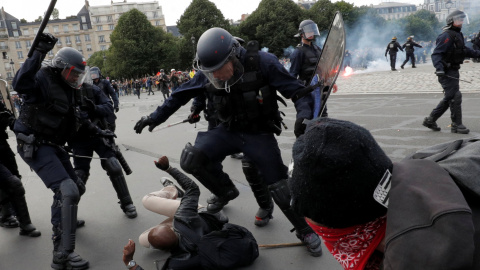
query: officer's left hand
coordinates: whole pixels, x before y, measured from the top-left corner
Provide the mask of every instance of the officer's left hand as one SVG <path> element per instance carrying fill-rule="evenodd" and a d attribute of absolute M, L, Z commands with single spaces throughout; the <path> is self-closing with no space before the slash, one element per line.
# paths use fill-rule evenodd
<path fill-rule="evenodd" d="M 81 109 L 90 113 L 94 113 L 96 109 L 96 107 L 95 103 L 91 100 L 87 98 L 84 99 L 85 103 L 82 107 L 81 105 Z"/>
<path fill-rule="evenodd" d="M 306 119 L 302 118 L 298 118 L 295 123 L 294 129 L 294 133 L 297 138 L 301 135 L 304 134 L 306 128 L 306 124 L 305 124 L 302 122 Z"/>
<path fill-rule="evenodd" d="M 114 110 L 116 114 L 119 110 L 119 107 L 115 107 Z"/>
<path fill-rule="evenodd" d="M 158 124 L 155 123 L 153 119 L 149 116 L 143 116 L 136 124 L 134 128 L 134 129 L 138 135 L 139 134 L 143 132 L 141 131 L 147 126 L 149 126 L 149 131 L 151 132 Z"/>
<path fill-rule="evenodd" d="M 35 48 L 35 50 L 39 51 L 40 53 L 45 54 L 52 50 L 58 40 L 58 39 L 51 34 L 49 33 L 43 33 L 39 36 L 39 40 L 38 44 Z"/>

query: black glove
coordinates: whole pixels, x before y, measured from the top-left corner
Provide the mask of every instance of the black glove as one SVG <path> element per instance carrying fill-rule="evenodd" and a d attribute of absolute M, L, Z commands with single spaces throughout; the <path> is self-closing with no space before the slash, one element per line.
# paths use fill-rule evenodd
<path fill-rule="evenodd" d="M 39 37 L 39 42 L 35 49 L 36 50 L 43 54 L 45 54 L 52 50 L 58 40 L 58 39 L 53 36 L 52 34 L 48 33 L 42 33 Z"/>
<path fill-rule="evenodd" d="M 306 119 L 302 118 L 298 118 L 295 122 L 294 131 L 294 133 L 297 138 L 301 135 L 304 134 L 306 128 L 306 124 L 305 124 L 302 122 Z"/>
<path fill-rule="evenodd" d="M 107 129 L 103 130 L 102 129 L 98 129 L 97 134 L 98 136 L 108 138 L 115 137 L 115 138 L 117 137 L 115 133 Z"/>
<path fill-rule="evenodd" d="M 114 110 L 116 114 L 119 110 L 119 107 L 115 107 Z"/>
<path fill-rule="evenodd" d="M 202 110 L 195 106 L 191 106 L 190 110 L 191 112 L 191 114 L 187 117 L 189 123 L 192 124 L 200 121 L 201 118 L 199 114 Z"/>
<path fill-rule="evenodd" d="M 437 70 L 435 73 L 436 75 L 440 77 L 445 75 L 445 71 L 441 70 Z"/>
<path fill-rule="evenodd" d="M 84 105 L 81 106 L 81 109 L 88 112 L 89 113 L 93 114 L 96 110 L 96 106 L 94 102 L 91 100 L 87 98 L 85 98 L 84 101 Z"/>
<path fill-rule="evenodd" d="M 137 134 L 140 134 L 145 127 L 148 126 L 149 126 L 149 131 L 151 132 L 158 124 L 155 123 L 153 119 L 149 116 L 143 116 L 136 124 L 134 128 Z"/>

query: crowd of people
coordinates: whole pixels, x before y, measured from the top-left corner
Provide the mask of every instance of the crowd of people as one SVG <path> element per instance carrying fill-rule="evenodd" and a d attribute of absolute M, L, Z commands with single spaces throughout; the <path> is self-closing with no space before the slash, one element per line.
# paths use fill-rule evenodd
<path fill-rule="evenodd" d="M 14 77 L 13 86 L 23 100 L 18 118 L 4 106 L 0 106 L 1 147 L 6 154 L 0 160 L 0 227 L 20 227 L 20 235 L 37 237 L 41 235 L 30 219 L 20 174 L 6 139 L 7 127 L 15 132 L 18 156 L 36 173 L 53 195 L 51 214 L 53 250 L 51 268 L 56 269 L 88 270 L 90 263 L 76 252 L 76 229 L 86 224 L 77 218 L 78 201 L 85 192 L 93 154 L 97 153 L 117 195 L 121 209 L 127 218 L 134 219 L 137 214 L 125 177 L 132 172 L 115 142 L 116 118 L 121 94 L 155 94 L 155 88 L 164 95 L 164 102 L 151 113 L 140 118 L 132 129 L 140 135 L 146 127 L 151 131 L 170 117 L 181 107 L 193 100 L 188 122 L 197 123 L 202 110 L 208 115 L 209 130 L 199 132 L 193 144 L 187 142 L 180 156 L 180 167 L 212 193 L 205 207 L 199 205 L 200 188 L 187 175 L 170 166 L 167 156 L 160 158 L 154 165 L 174 177 L 180 187 L 168 179 L 162 179 L 163 189 L 145 196 L 142 202 L 147 209 L 170 218 L 140 234 L 139 242 L 143 246 L 171 252 L 162 269 L 230 269 L 251 264 L 258 256 L 258 246 L 252 234 L 244 227 L 229 223 L 222 210 L 239 196 L 239 191 L 228 174 L 223 171 L 222 161 L 229 155 L 243 153 L 242 168 L 259 208 L 253 220 L 256 226 L 266 226 L 270 223 L 275 203 L 285 216 L 309 254 L 315 257 L 323 255 L 322 238 L 328 250 L 345 270 L 410 269 L 478 269 L 480 262 L 478 233 L 480 225 L 475 222 L 480 213 L 479 192 L 468 193 L 465 186 L 434 161 L 413 159 L 394 163 L 387 157 L 368 130 L 353 123 L 328 117 L 323 94 L 317 84 L 311 86 L 309 80 L 316 71 L 322 48 L 312 43 L 319 32 L 315 21 L 303 20 L 296 36 L 302 40 L 289 61 L 281 61 L 273 55 L 260 50 L 258 42 L 252 40 L 244 47 L 241 41 L 222 28 L 210 28 L 201 35 L 197 44 L 196 72 L 161 71 L 154 76 L 111 82 L 103 77 L 100 68 L 87 68 L 85 58 L 71 46 L 60 49 L 49 64 L 41 65 L 58 40 L 50 33 L 39 34 L 39 44 Z M 422 124 L 430 130 L 440 131 L 435 122 L 450 107 L 452 121 L 451 132 L 465 134 L 470 131 L 462 124 L 461 99 L 458 70 L 466 57 L 480 58 L 480 51 L 467 48 L 460 30 L 466 15 L 460 11 L 454 11 L 447 17 L 444 32 L 440 35 L 430 56 L 445 96 Z M 294 166 L 290 175 L 282 159 L 276 136 L 282 132 L 282 119 L 277 100 L 292 99 L 296 113 L 294 131 L 296 138 L 292 151 Z M 384 55 L 392 48 L 405 49 L 407 58 L 403 62 L 402 69 L 410 57 L 415 68 L 414 46 L 423 50 L 417 60 L 422 62 L 430 43 L 416 44 L 410 36 L 405 45 L 397 46 L 394 38 Z M 366 62 L 385 52 L 379 48 L 351 52 L 351 65 L 364 66 Z M 130 239 L 124 248 L 122 260 L 130 270 L 144 269 L 133 259 L 136 244 Z M 88 75 L 94 83 L 84 83 Z"/>

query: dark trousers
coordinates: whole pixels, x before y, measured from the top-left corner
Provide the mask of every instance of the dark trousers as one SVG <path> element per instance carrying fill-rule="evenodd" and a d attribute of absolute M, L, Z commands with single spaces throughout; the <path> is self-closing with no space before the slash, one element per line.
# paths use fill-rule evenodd
<path fill-rule="evenodd" d="M 225 126 L 222 124 L 214 128 L 205 132 L 199 132 L 196 139 L 194 146 L 208 156 L 211 162 L 211 172 L 216 175 L 216 179 L 225 179 L 225 174 L 223 171 L 222 161 L 229 155 L 242 152 L 256 165 L 265 180 L 265 184 L 269 185 L 277 182 L 283 179 L 287 179 L 287 167 L 284 165 L 278 143 L 272 133 L 264 133 L 260 134 L 254 133 L 249 133 L 227 130 Z"/>
<path fill-rule="evenodd" d="M 60 186 L 61 182 L 71 178 L 75 182 L 77 181 L 77 177 L 75 173 L 68 154 L 62 149 L 56 146 L 52 146 L 43 144 L 40 144 L 33 159 L 25 159 L 23 148 L 17 146 L 17 151 L 25 162 L 32 168 L 45 184 L 47 188 L 51 189 L 54 193 Z M 61 220 L 61 207 L 55 207 L 55 202 L 62 200 L 56 196 L 58 193 L 54 195 L 54 204 L 51 209 L 52 213 L 51 222 L 54 227 L 58 227 Z"/>
<path fill-rule="evenodd" d="M 152 90 L 152 86 L 149 86 L 148 89 L 148 94 L 149 96 L 151 92 L 154 96 L 154 92 Z"/>
<path fill-rule="evenodd" d="M 106 158 L 115 157 L 115 154 L 112 149 L 106 146 L 102 138 L 94 137 L 88 140 L 84 141 L 77 141 L 70 144 L 72 148 L 75 155 L 92 157 L 95 151 L 100 158 Z M 74 157 L 73 160 L 75 170 L 82 170 L 88 173 L 90 170 L 90 164 L 92 160 L 91 158 Z M 102 168 L 104 167 L 104 160 L 101 160 Z"/>
<path fill-rule="evenodd" d="M 460 114 L 460 125 L 461 123 L 461 94 L 459 88 L 459 80 L 451 78 L 444 76 L 439 76 L 438 80 L 442 87 L 444 92 L 444 97 L 439 103 L 436 108 L 433 109 L 430 115 L 435 121 L 443 115 L 450 106 L 452 121 L 456 122 L 458 114 Z M 459 78 L 459 71 L 456 69 L 447 69 L 445 75 L 447 75 L 455 78 Z"/>
<path fill-rule="evenodd" d="M 396 52 L 392 53 L 388 53 L 390 54 L 390 61 L 391 69 L 393 70 L 395 69 L 397 54 Z"/>
<path fill-rule="evenodd" d="M 406 55 L 406 60 L 403 62 L 402 67 L 405 66 L 406 63 L 411 59 L 412 66 L 414 67 L 415 65 L 415 57 L 414 52 L 407 52 Z"/>

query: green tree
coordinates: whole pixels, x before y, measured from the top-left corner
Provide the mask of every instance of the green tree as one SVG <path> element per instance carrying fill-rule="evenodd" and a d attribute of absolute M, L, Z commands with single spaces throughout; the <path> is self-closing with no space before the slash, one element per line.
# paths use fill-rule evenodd
<path fill-rule="evenodd" d="M 23 23 L 27 23 L 27 20 L 23 18 L 19 20 L 21 21 L 19 22 Z"/>
<path fill-rule="evenodd" d="M 342 5 L 337 6 L 332 4 L 330 0 L 319 0 L 308 10 L 306 12 L 306 16 L 310 19 L 316 22 L 320 31 L 328 30 L 330 26 L 336 12 L 339 6 L 344 6 Z"/>
<path fill-rule="evenodd" d="M 279 57 L 284 54 L 284 48 L 298 44 L 298 38 L 293 37 L 298 31 L 298 25 L 305 16 L 303 11 L 297 4 L 290 0 L 262 0 L 256 10 L 243 22 L 239 25 L 238 34 L 247 41 L 250 40 L 257 40 L 259 43 L 261 48 L 265 47 L 269 49 L 269 51 Z"/>
<path fill-rule="evenodd" d="M 192 60 L 194 53 L 194 46 L 191 39 L 192 35 L 195 39 L 195 43 L 204 32 L 213 27 L 221 27 L 230 32 L 230 24 L 224 17 L 224 16 L 214 3 L 207 0 L 193 0 L 184 13 L 176 23 L 180 33 L 185 37 L 178 41 L 178 48 L 180 56 L 180 68 L 191 68 Z"/>
<path fill-rule="evenodd" d="M 36 22 L 41 22 L 43 19 L 42 15 L 41 17 L 40 15 L 38 18 L 33 21 Z"/>
<path fill-rule="evenodd" d="M 162 29 L 152 26 L 145 14 L 136 9 L 132 9 L 122 15 L 119 19 L 117 26 L 110 36 L 110 39 L 112 44 L 107 53 L 106 68 L 112 76 L 119 78 L 133 78 L 156 73 L 163 58 L 167 56 L 164 50 L 165 45 L 162 41 L 167 42 L 171 39 L 166 38 L 166 34 Z"/>
<path fill-rule="evenodd" d="M 87 65 L 91 67 L 97 66 L 101 71 L 104 71 L 104 58 L 105 52 L 103 51 L 98 51 L 94 53 L 93 53 L 87 61 Z"/>
<path fill-rule="evenodd" d="M 59 19 L 59 10 L 56 8 L 54 8 L 52 12 L 52 14 L 51 14 L 53 19 Z"/>

